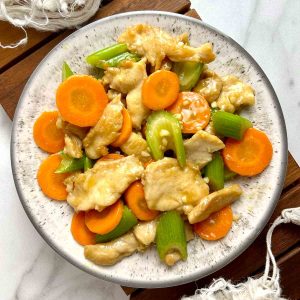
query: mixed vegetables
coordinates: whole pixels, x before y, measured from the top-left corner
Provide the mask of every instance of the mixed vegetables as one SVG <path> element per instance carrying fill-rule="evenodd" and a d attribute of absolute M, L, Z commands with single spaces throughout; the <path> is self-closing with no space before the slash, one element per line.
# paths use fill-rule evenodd
<path fill-rule="evenodd" d="M 237 176 L 254 176 L 262 172 L 270 163 L 272 156 L 272 145 L 265 133 L 253 127 L 252 122 L 238 114 L 244 106 L 253 105 L 255 101 L 254 89 L 233 75 L 222 77 L 208 68 L 207 64 L 215 59 L 211 44 L 207 43 L 195 48 L 190 45 L 186 34 L 174 37 L 158 28 L 149 25 L 139 24 L 126 29 L 118 39 L 118 43 L 86 56 L 86 63 L 99 70 L 100 78 L 84 74 L 75 74 L 65 61 L 62 67 L 62 81 L 56 92 L 56 104 L 58 111 L 44 112 L 36 120 L 33 130 L 34 140 L 39 147 L 51 155 L 40 164 L 37 176 L 38 183 L 43 193 L 53 200 L 65 200 L 75 210 L 71 225 L 71 232 L 75 240 L 84 247 L 85 257 L 98 265 L 111 265 L 137 251 L 143 251 L 155 242 L 160 260 L 170 266 L 181 260 L 187 260 L 187 242 L 194 238 L 194 231 L 201 239 L 216 241 L 226 236 L 232 226 L 233 216 L 231 205 L 243 192 L 238 184 L 226 184 Z"/>

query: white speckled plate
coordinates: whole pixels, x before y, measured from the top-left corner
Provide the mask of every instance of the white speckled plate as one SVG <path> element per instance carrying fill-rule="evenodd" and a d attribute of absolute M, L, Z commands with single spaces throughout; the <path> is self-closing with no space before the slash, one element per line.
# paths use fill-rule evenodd
<path fill-rule="evenodd" d="M 280 195 L 285 175 L 287 159 L 287 141 L 285 125 L 280 105 L 273 89 L 265 74 L 251 56 L 240 46 L 230 38 L 204 23 L 189 17 L 169 13 L 148 11 L 120 14 L 97 21 L 82 28 L 71 35 L 54 48 L 44 59 L 33 73 L 24 90 L 19 102 L 14 120 L 11 148 L 12 166 L 16 187 L 25 210 L 33 224 L 49 245 L 70 262 L 83 270 L 103 279 L 134 287 L 163 287 L 181 284 L 201 278 L 225 266 L 247 248 L 256 238 L 273 212 Z M 207 242 L 197 238 L 188 244 L 188 260 L 170 268 L 160 263 L 155 249 L 151 248 L 144 253 L 135 254 L 110 267 L 99 267 L 84 259 L 83 248 L 74 241 L 70 233 L 70 225 L 72 210 L 66 202 L 51 201 L 43 195 L 37 183 L 36 175 L 40 162 L 48 155 L 37 148 L 32 137 L 32 130 L 35 119 L 44 111 L 55 109 L 55 91 L 61 80 L 61 66 L 65 59 L 76 73 L 89 73 L 84 57 L 88 54 L 115 42 L 117 37 L 126 27 L 138 23 L 150 23 L 174 34 L 189 33 L 191 44 L 195 46 L 208 41 L 213 42 L 217 58 L 210 66 L 221 75 L 234 74 L 253 86 L 256 91 L 256 105 L 250 109 L 244 110 L 243 114 L 253 121 L 256 127 L 266 132 L 272 141 L 274 152 L 271 164 L 261 175 L 251 178 L 240 178 L 235 181 L 242 185 L 244 193 L 240 200 L 233 204 L 233 212 L 240 217 L 233 225 L 232 230 L 223 240 L 216 242 Z"/>

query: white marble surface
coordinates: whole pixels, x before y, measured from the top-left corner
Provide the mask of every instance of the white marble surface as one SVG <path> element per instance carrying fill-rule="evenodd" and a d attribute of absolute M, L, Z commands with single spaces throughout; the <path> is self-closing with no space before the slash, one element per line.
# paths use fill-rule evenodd
<path fill-rule="evenodd" d="M 284 114 L 287 127 L 289 147 L 290 151 L 300 165 L 300 145 L 299 141 L 300 119 L 300 11 L 300 0 L 236 0 L 191 0 L 192 7 L 196 9 L 204 21 L 230 36 L 240 44 L 252 55 L 262 68 L 271 82 L 279 99 Z"/>
<path fill-rule="evenodd" d="M 47 245 L 34 229 L 23 210 L 14 187 L 10 166 L 9 146 L 11 123 L 0 108 L 0 176 L 1 180 L 0 191 L 0 229 L 0 299 L 38 300 L 67 299 L 77 300 L 86 298 L 90 300 L 97 299 L 128 299 L 118 285 L 107 283 L 84 273 L 66 262 Z M 262 67 L 273 85 L 281 103 L 286 120 L 289 139 L 289 149 L 300 164 L 300 144 L 298 140 L 300 125 L 300 22 L 299 14 L 300 10 L 300 1 L 296 0 L 289 1 L 279 0 L 267 1 L 241 0 L 192 0 L 192 6 L 197 9 L 205 21 L 229 35 L 246 48 Z"/>

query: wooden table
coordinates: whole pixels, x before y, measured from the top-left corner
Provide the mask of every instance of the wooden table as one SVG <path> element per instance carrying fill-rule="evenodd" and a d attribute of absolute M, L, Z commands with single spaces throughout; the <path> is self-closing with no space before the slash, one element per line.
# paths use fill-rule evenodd
<path fill-rule="evenodd" d="M 279 202 L 269 222 L 263 231 L 251 246 L 240 256 L 231 263 L 219 271 L 198 281 L 176 287 L 160 289 L 138 289 L 124 288 L 125 292 L 131 295 L 131 300 L 166 299 L 178 299 L 183 295 L 192 295 L 197 287 L 202 287 L 210 283 L 213 278 L 223 277 L 236 282 L 248 276 L 258 275 L 264 268 L 266 248 L 265 243 L 266 232 L 276 217 L 280 215 L 281 211 L 286 208 L 300 206 L 300 169 L 291 155 L 289 155 L 288 164 L 288 169 L 283 191 Z M 45 32 L 39 32 L 29 28 L 28 33 L 29 42 L 25 45 L 16 49 L 0 50 L 0 72 L 1 76 L 0 93 L 0 102 L 8 114 L 12 118 L 21 93 L 25 84 L 33 71 L 41 60 L 51 49 L 72 32 L 68 30 L 57 33 Z M 281 284 L 284 295 L 292 299 L 300 299 L 300 228 L 293 225 L 281 225 L 273 234 L 273 250 L 281 271 Z M 174 12 L 197 18 L 200 18 L 196 11 L 190 8 L 190 2 L 186 0 L 171 0 L 167 1 L 161 0 L 152 1 L 146 0 L 116 0 L 112 1 L 103 1 L 103 5 L 90 22 L 104 17 L 123 12 L 141 10 L 158 10 Z M 0 21 L 0 41 L 5 44 L 15 41 L 23 35 L 22 31 L 13 27 L 7 23 Z"/>

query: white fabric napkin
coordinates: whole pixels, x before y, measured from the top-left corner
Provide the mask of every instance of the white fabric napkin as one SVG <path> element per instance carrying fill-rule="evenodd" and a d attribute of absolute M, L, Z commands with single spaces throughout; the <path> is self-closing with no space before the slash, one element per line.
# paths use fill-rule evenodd
<path fill-rule="evenodd" d="M 92 300 L 121 300 L 129 299 L 119 285 L 103 281 L 92 276 L 76 268 L 66 261 L 51 249 L 38 234 L 30 222 L 23 209 L 18 197 L 13 180 L 10 163 L 10 138 L 12 123 L 0 104 L 0 180 L 1 178 L 0 190 L 0 268 L 2 276 L 0 278 L 0 299 L 39 300 L 61 299 L 62 300 L 68 299 L 77 300 L 87 299 Z"/>

